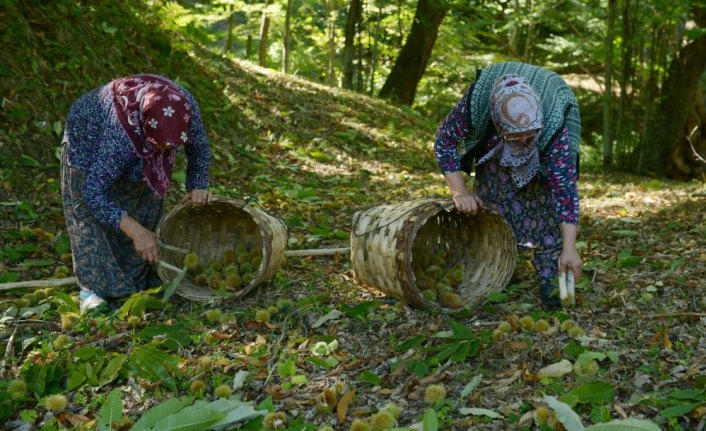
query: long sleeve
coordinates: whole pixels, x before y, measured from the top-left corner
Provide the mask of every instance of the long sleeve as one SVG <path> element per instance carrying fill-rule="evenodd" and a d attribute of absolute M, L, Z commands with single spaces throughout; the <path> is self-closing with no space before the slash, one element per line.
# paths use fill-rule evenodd
<path fill-rule="evenodd" d="M 111 198 L 109 194 L 112 186 L 130 164 L 135 163 L 135 156 L 132 147 L 122 144 L 118 139 L 110 139 L 109 134 L 107 140 L 94 147 L 98 153 L 95 162 L 87 173 L 87 178 L 82 190 L 82 195 L 94 217 L 103 224 L 117 228 L 122 218 L 127 212 L 119 207 Z"/>
<path fill-rule="evenodd" d="M 578 176 L 577 171 L 577 157 L 572 154 L 568 131 L 566 127 L 550 144 L 547 150 L 541 157 L 540 161 L 554 197 L 557 216 L 560 223 L 578 224 L 579 214 L 579 197 L 577 183 Z"/>
<path fill-rule="evenodd" d="M 194 98 L 189 93 L 188 97 L 192 110 L 192 117 L 189 132 L 189 138 L 188 142 L 185 146 L 185 151 L 188 162 L 185 188 L 189 191 L 196 189 L 207 189 L 209 184 L 210 149 L 208 140 L 204 125 L 201 117 L 199 108 Z"/>
<path fill-rule="evenodd" d="M 471 109 L 470 100 L 473 87 L 471 85 L 464 95 L 450 112 L 440 126 L 437 132 L 434 147 L 434 151 L 437 162 L 441 171 L 444 175 L 454 172 L 460 171 L 461 167 L 458 149 L 458 145 L 471 135 L 472 127 L 469 119 L 470 107 Z"/>

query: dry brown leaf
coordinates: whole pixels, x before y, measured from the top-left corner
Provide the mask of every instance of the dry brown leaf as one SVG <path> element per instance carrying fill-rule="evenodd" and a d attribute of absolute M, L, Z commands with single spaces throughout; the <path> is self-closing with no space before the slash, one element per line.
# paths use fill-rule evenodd
<path fill-rule="evenodd" d="M 341 398 L 338 403 L 337 408 L 337 415 L 339 423 L 343 423 L 346 418 L 349 406 L 353 399 L 355 392 L 355 388 L 341 396 Z"/>
<path fill-rule="evenodd" d="M 702 405 L 695 408 L 690 412 L 686 415 L 692 419 L 699 419 L 705 416 L 706 416 L 706 406 Z"/>

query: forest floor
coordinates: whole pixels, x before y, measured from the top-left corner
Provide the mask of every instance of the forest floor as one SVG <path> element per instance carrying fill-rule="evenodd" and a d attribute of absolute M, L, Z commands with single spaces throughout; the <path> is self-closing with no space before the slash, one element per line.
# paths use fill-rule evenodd
<path fill-rule="evenodd" d="M 47 298 L 33 290 L 1 291 L 3 359 L 3 379 L 23 378 L 30 386 L 23 398 L 2 401 L 13 410 L 7 429 L 24 424 L 45 425 L 45 429 L 93 427 L 110 390 L 119 390 L 126 415 L 136 421 L 150 408 L 171 397 L 189 395 L 195 380 L 204 381 L 204 388 L 194 392 L 197 398 L 215 400 L 214 388 L 225 383 L 236 388 L 234 397 L 285 414 L 289 429 L 314 429 L 325 423 L 339 430 L 349 429 L 354 419 L 369 419 L 387 403 L 395 403 L 401 411 L 398 426 L 420 429 L 561 429 L 541 422 L 548 394 L 569 404 L 585 424 L 619 418 L 647 418 L 667 429 L 703 429 L 705 421 L 706 349 L 706 187 L 700 182 L 678 183 L 628 176 L 583 175 L 581 182 L 582 207 L 580 245 L 585 264 L 583 281 L 578 285 L 578 306 L 555 312 L 541 311 L 528 255 L 521 254 L 511 284 L 500 294 L 493 294 L 485 304 L 456 317 L 404 305 L 356 282 L 347 255 L 290 258 L 271 283 L 261 286 L 245 297 L 219 305 L 220 314 L 209 313 L 214 307 L 175 296 L 165 307 L 158 293 L 136 295 L 114 312 L 79 317 L 75 316 L 75 288 L 49 289 Z M 2 202 L 4 259 L 0 274 L 15 274 L 16 279 L 44 278 L 60 264 L 66 250 L 54 172 L 44 177 L 29 168 L 24 174 L 6 175 L 4 186 L 17 200 Z M 41 407 L 53 392 L 67 394 L 69 405 L 56 415 Z M 437 402 L 424 400 L 430 385 L 444 385 L 446 398 Z M 549 323 L 545 331 L 525 330 L 526 316 Z M 243 429 L 261 429 L 262 418 L 250 419 Z M 145 346 L 156 347 L 150 360 L 143 358 Z M 504 337 L 492 334 L 508 323 Z M 136 307 L 135 297 L 150 298 Z M 570 330 L 571 321 L 582 330 Z M 316 203 L 316 211 L 329 212 Z"/>

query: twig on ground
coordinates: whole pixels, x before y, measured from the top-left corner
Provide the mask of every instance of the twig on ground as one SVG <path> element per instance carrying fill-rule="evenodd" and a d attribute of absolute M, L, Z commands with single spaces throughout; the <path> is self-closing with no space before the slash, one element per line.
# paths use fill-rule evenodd
<path fill-rule="evenodd" d="M 680 317 L 678 318 L 687 317 L 706 317 L 706 313 L 702 312 L 675 312 L 673 313 L 665 313 L 646 315 L 644 317 L 652 319 L 657 319 L 669 317 Z"/>

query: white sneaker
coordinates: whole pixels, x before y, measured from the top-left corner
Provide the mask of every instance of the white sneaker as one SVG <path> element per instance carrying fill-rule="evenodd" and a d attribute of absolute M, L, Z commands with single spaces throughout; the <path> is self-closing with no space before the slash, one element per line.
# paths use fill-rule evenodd
<path fill-rule="evenodd" d="M 79 294 L 79 305 L 81 314 L 85 314 L 89 311 L 98 307 L 105 303 L 105 300 L 101 298 L 97 295 L 91 291 L 85 290 L 81 290 Z"/>

